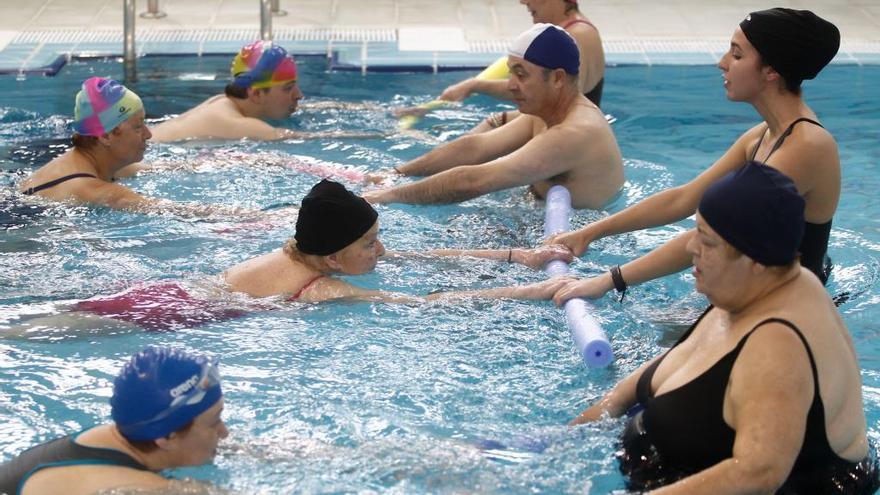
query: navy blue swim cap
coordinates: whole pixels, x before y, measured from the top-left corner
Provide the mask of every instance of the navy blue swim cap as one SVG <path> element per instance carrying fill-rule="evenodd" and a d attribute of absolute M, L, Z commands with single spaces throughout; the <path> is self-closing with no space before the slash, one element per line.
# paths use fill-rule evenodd
<path fill-rule="evenodd" d="M 218 402 L 222 396 L 219 373 L 216 362 L 208 358 L 165 347 L 147 347 L 129 360 L 115 379 L 111 401 L 111 414 L 117 428 L 124 437 L 131 441 L 153 440 L 167 436 L 181 428 Z"/>
<path fill-rule="evenodd" d="M 730 173 L 709 187 L 704 194 L 699 204 L 699 213 L 708 225 L 726 241 L 748 257 L 766 266 L 785 266 L 796 259 L 804 231 L 804 214 L 805 202 L 798 192 L 792 180 L 774 168 L 751 160 L 738 170 Z"/>
<path fill-rule="evenodd" d="M 580 58 L 578 47 L 573 37 L 563 29 L 552 24 L 544 23 L 537 23 L 517 37 L 511 44 L 508 50 L 508 55 L 521 58 L 539 66 L 549 69 L 563 69 L 569 74 L 574 75 L 578 74 Z"/>
<path fill-rule="evenodd" d="M 365 200 L 349 191 L 341 184 L 325 179 L 314 186 L 302 201 L 296 224 L 295 240 L 297 249 L 302 253 L 323 256 L 338 252 L 362 237 L 375 223 L 378 217 L 376 210 Z"/>
<path fill-rule="evenodd" d="M 789 82 L 797 83 L 814 78 L 836 55 L 840 44 L 840 33 L 836 26 L 807 10 L 796 10 L 785 8 L 774 8 L 750 13 L 739 25 L 748 40 L 760 54 L 764 63 L 770 66 Z"/>

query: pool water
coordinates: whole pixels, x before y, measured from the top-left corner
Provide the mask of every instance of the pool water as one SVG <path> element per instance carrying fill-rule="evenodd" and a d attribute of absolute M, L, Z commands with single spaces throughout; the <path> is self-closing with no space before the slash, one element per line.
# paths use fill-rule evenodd
<path fill-rule="evenodd" d="M 564 424 L 644 361 L 670 344 L 707 304 L 693 289 L 692 277 L 687 272 L 632 289 L 622 304 L 610 295 L 595 302 L 617 356 L 607 369 L 586 369 L 573 349 L 560 311 L 547 302 L 469 300 L 411 305 L 354 302 L 288 306 L 237 319 L 169 333 L 132 332 L 113 327 L 75 336 L 49 330 L 27 339 L 0 339 L 0 461 L 33 444 L 108 420 L 112 378 L 125 358 L 149 343 L 172 345 L 220 356 L 231 437 L 223 444 L 214 465 L 175 471 L 247 493 L 460 493 L 607 493 L 624 488 L 613 457 L 623 420 L 611 420 L 571 430 Z M 235 263 L 279 247 L 293 232 L 292 218 L 263 229 L 240 229 L 235 218 L 198 221 L 56 205 L 30 212 L 8 188 L 65 147 L 74 96 L 82 80 L 92 75 L 122 77 L 118 61 L 73 62 L 55 78 L 0 78 L 0 176 L 6 229 L 0 241 L 0 325 L 11 325 L 24 317 L 64 312 L 64 304 L 151 280 L 202 280 Z M 839 142 L 843 169 L 843 193 L 829 248 L 836 267 L 827 289 L 846 298 L 840 309 L 859 351 L 870 436 L 880 437 L 880 348 L 878 344 L 878 184 L 880 97 L 876 84 L 880 67 L 833 66 L 804 88 L 807 100 Z M 718 70 L 712 67 L 631 67 L 608 68 L 603 110 L 618 118 L 613 127 L 626 159 L 627 185 L 611 212 L 692 177 L 711 164 L 758 117 L 750 106 L 726 102 Z M 408 135 L 377 139 L 324 139 L 302 142 L 153 145 L 145 159 L 180 166 L 123 180 L 135 190 L 157 197 L 267 209 L 297 202 L 318 179 L 296 169 L 303 162 L 379 170 L 426 153 L 434 144 Z M 414 251 L 428 247 L 487 247 L 532 246 L 540 241 L 544 207 L 519 189 L 495 193 L 457 206 L 379 206 L 383 242 L 389 250 Z M 397 123 L 389 109 L 427 101 L 464 75 L 327 73 L 322 58 L 301 59 L 301 86 L 309 101 L 369 102 L 376 109 L 300 111 L 282 125 L 315 132 L 340 128 L 393 133 Z M 435 260 L 416 257 L 381 261 L 374 274 L 349 278 L 357 285 L 416 294 L 536 282 L 545 277 L 524 267 L 471 260 Z M 150 119 L 181 112 L 224 88 L 228 58 L 143 58 L 138 82 L 130 86 L 143 97 Z M 693 224 L 688 219 L 675 225 L 598 241 L 572 271 L 589 275 L 645 252 Z M 508 107 L 488 98 L 475 97 L 463 105 L 440 109 L 416 127 L 440 141 L 449 141 L 477 123 L 488 111 Z M 573 224 L 581 225 L 608 212 L 577 212 Z"/>

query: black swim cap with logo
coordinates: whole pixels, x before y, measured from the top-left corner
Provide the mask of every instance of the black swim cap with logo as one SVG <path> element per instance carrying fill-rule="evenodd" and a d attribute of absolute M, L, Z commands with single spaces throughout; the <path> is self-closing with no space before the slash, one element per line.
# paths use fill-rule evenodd
<path fill-rule="evenodd" d="M 787 82 L 797 85 L 804 80 L 812 79 L 835 57 L 840 45 L 840 33 L 836 26 L 807 10 L 796 10 L 784 8 L 775 8 L 751 13 L 740 23 L 740 27 L 749 41 L 761 55 L 763 61 L 779 73 Z"/>

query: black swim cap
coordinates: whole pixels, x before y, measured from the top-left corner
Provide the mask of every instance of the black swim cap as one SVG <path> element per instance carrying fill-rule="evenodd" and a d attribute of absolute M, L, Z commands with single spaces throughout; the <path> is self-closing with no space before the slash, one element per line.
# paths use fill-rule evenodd
<path fill-rule="evenodd" d="M 378 218 L 378 214 L 366 200 L 350 192 L 342 184 L 324 179 L 315 185 L 303 199 L 297 220 L 295 238 L 297 248 L 301 253 L 324 256 L 332 254 L 346 247 L 361 237 L 371 228 Z"/>
<path fill-rule="evenodd" d="M 750 161 L 740 169 L 725 176 L 706 190 L 699 204 L 699 212 L 706 223 L 726 241 L 750 258 L 766 266 L 785 266 L 796 259 L 804 231 L 804 213 L 805 203 L 790 178 L 773 168 L 755 161 Z"/>
<path fill-rule="evenodd" d="M 803 80 L 813 79 L 836 55 L 840 44 L 840 33 L 836 26 L 807 10 L 796 10 L 784 8 L 775 8 L 751 13 L 740 23 L 740 27 L 749 41 L 760 54 L 764 62 L 772 67 L 788 82 L 796 86 Z"/>

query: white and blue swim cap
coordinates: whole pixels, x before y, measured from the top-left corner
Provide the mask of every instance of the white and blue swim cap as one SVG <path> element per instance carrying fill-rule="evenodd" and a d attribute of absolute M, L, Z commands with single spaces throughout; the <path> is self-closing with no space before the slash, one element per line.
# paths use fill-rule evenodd
<path fill-rule="evenodd" d="M 147 347 L 130 359 L 115 379 L 111 401 L 111 415 L 120 433 L 130 441 L 144 441 L 165 437 L 181 428 L 218 402 L 222 396 L 219 373 L 216 361 L 204 356 L 191 354 L 167 347 Z"/>
<path fill-rule="evenodd" d="M 508 55 L 520 58 L 547 69 L 564 69 L 567 74 L 578 75 L 580 54 L 576 43 L 573 37 L 563 29 L 555 25 L 547 23 L 537 23 L 521 34 L 513 41 L 508 49 Z"/>

